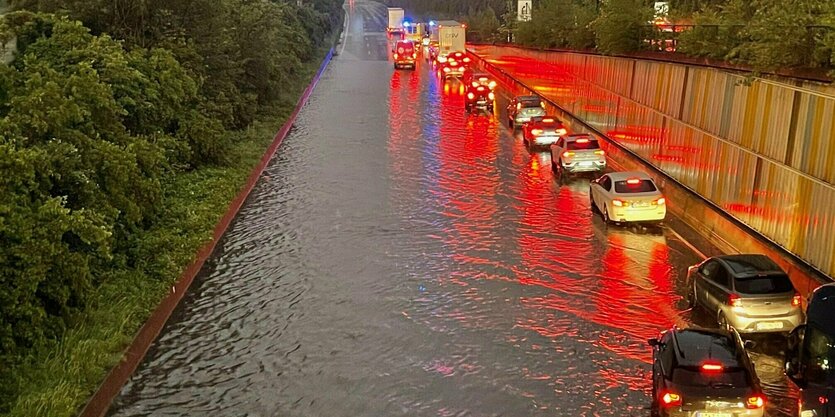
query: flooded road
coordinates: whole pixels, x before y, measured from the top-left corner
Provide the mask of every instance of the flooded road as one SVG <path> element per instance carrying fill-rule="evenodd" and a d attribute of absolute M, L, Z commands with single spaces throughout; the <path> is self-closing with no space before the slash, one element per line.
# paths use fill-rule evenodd
<path fill-rule="evenodd" d="M 547 154 L 530 154 L 496 116 L 467 116 L 458 82 L 441 83 L 422 61 L 416 71 L 394 71 L 387 57 L 382 5 L 358 1 L 352 5 L 345 50 L 332 62 L 288 137 L 213 257 L 108 415 L 117 416 L 649 416 L 650 351 L 645 341 L 667 327 L 693 321 L 682 299 L 685 268 L 701 259 L 668 229 L 655 233 L 607 226 L 590 212 L 587 179 L 560 186 L 553 179 Z M 770 396 L 787 396 L 778 367 L 768 388 Z M 765 381 L 769 363 L 779 361 L 775 355 L 758 358 L 758 370 Z"/>

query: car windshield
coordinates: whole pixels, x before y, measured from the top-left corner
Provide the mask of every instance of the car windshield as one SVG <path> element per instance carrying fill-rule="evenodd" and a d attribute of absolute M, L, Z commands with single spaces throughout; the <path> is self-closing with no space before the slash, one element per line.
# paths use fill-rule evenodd
<path fill-rule="evenodd" d="M 806 330 L 804 338 L 804 353 L 802 356 L 805 363 L 805 377 L 810 384 L 831 386 L 835 385 L 835 335 L 827 334 L 814 325 L 810 324 Z"/>
<path fill-rule="evenodd" d="M 697 370 L 685 368 L 675 368 L 673 372 L 672 379 L 673 383 L 679 385 L 695 387 L 724 388 L 742 388 L 750 386 L 748 380 L 746 373 L 743 369 L 738 369 L 715 373 L 708 373 Z"/>
<path fill-rule="evenodd" d="M 792 292 L 794 289 L 788 276 L 780 274 L 780 275 L 759 276 L 742 278 L 735 279 L 735 288 L 737 292 L 745 294 L 775 294 Z"/>
<path fill-rule="evenodd" d="M 615 181 L 615 192 L 622 194 L 637 193 L 641 193 L 652 192 L 657 191 L 657 189 L 652 181 L 644 179 L 636 182 L 630 183 L 630 180 Z"/>
<path fill-rule="evenodd" d="M 567 150 L 587 150 L 600 149 L 599 144 L 597 140 L 589 140 L 581 142 L 577 141 L 573 141 L 567 142 Z"/>

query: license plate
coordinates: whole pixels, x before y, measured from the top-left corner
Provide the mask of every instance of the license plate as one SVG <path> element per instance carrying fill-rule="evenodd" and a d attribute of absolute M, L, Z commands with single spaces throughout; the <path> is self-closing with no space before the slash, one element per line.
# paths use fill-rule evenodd
<path fill-rule="evenodd" d="M 583 166 L 592 166 L 594 164 L 593 161 L 583 161 L 585 162 L 580 162 L 580 165 Z"/>
<path fill-rule="evenodd" d="M 724 413 L 704 412 L 698 412 L 700 413 L 696 413 L 696 417 L 732 417 L 732 413 Z"/>
<path fill-rule="evenodd" d="M 757 323 L 756 328 L 759 330 L 765 330 L 782 329 L 783 327 L 783 323 L 781 322 L 760 322 L 762 323 Z"/>
<path fill-rule="evenodd" d="M 637 202 L 633 204 L 633 206 L 638 207 L 647 207 L 649 204 L 646 202 Z"/>

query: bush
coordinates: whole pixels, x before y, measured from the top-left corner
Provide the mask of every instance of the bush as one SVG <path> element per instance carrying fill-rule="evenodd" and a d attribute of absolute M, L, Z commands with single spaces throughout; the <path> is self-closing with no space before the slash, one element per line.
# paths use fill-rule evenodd
<path fill-rule="evenodd" d="M 641 0 L 610 0 L 601 3 L 600 15 L 591 23 L 595 33 L 597 47 L 599 51 L 609 54 L 618 54 L 636 51 L 642 48 L 645 33 L 644 29 L 653 16 L 653 9 Z"/>

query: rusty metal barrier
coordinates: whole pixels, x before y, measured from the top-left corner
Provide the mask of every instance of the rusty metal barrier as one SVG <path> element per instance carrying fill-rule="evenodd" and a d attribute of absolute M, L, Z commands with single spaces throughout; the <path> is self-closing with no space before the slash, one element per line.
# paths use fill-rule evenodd
<path fill-rule="evenodd" d="M 232 201 L 224 215 L 214 229 L 212 240 L 200 249 L 195 259 L 183 272 L 171 291 L 152 313 L 126 350 L 120 363 L 113 368 L 80 413 L 79 417 L 103 417 L 117 395 L 141 362 L 171 315 L 210 256 L 245 202 L 284 139 L 289 133 L 300 111 L 307 102 L 321 75 L 333 57 L 334 49 L 331 48 L 314 77 L 299 99 L 293 111 L 276 135 L 259 162 L 251 172 L 243 187 Z"/>
<path fill-rule="evenodd" d="M 638 170 L 647 171 L 655 180 L 667 198 L 668 210 L 677 218 L 724 253 L 762 253 L 776 261 L 789 275 L 797 289 L 807 296 L 821 284 L 831 282 L 832 278 L 822 273 L 792 253 L 770 241 L 755 230 L 731 216 L 713 203 L 659 169 L 635 152 L 627 148 L 553 101 L 517 79 L 511 74 L 491 64 L 472 51 L 468 50 L 475 62 L 512 90 L 513 94 L 539 96 L 546 104 L 546 110 L 562 119 L 574 132 L 591 134 L 601 138 L 611 164 L 623 170 Z"/>

